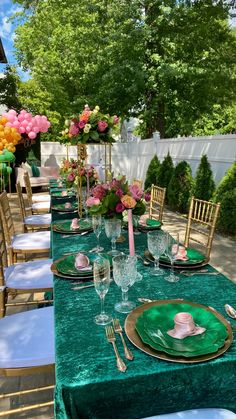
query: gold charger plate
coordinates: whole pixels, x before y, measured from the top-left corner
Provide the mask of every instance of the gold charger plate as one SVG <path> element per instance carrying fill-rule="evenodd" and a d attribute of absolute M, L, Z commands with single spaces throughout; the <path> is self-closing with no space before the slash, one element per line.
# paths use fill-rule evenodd
<path fill-rule="evenodd" d="M 230 324 L 222 315 L 212 308 L 204 305 L 183 300 L 158 300 L 149 303 L 143 304 L 132 311 L 127 317 L 125 321 L 125 331 L 128 338 L 136 347 L 147 354 L 160 359 L 172 362 L 183 363 L 196 363 L 208 361 L 212 359 L 216 358 L 223 354 L 230 346 L 233 340 L 232 328 Z M 135 329 L 136 319 L 146 310 L 154 306 L 166 304 L 171 304 L 181 304 L 186 303 L 195 307 L 199 307 L 211 312 L 224 324 L 228 332 L 228 336 L 225 341 L 224 345 L 219 350 L 215 352 L 210 354 L 192 357 L 193 358 L 178 357 L 159 351 L 153 349 L 142 341 Z"/>
<path fill-rule="evenodd" d="M 81 275 L 81 274 L 77 276 L 67 275 L 59 272 L 57 268 L 57 264 L 65 258 L 65 254 L 64 256 L 54 261 L 51 266 L 51 271 L 56 275 L 59 277 L 66 279 L 73 280 L 81 280 L 81 282 L 84 282 L 93 280 L 93 271 L 91 271 L 91 276 L 90 274 L 84 275 L 86 276 Z M 70 254 L 66 255 L 69 256 Z M 73 254 L 72 252 L 71 255 Z"/>
<path fill-rule="evenodd" d="M 207 258 L 201 262 L 197 262 L 192 264 L 185 263 L 179 264 L 178 261 L 174 262 L 174 269 L 177 270 L 196 270 L 201 268 L 205 266 L 210 263 L 209 262 L 210 258 Z M 147 250 L 145 250 L 144 255 L 147 260 L 153 263 L 154 261 L 154 259 L 150 252 Z M 162 267 L 167 268 L 171 268 L 171 264 L 163 261 L 159 260 L 159 265 Z"/>

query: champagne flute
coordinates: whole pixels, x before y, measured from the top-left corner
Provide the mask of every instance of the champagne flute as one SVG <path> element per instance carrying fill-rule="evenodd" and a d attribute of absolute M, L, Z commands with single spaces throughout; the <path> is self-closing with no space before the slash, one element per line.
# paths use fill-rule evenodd
<path fill-rule="evenodd" d="M 137 269 L 136 265 L 137 259 L 136 257 L 128 256 L 123 254 L 113 258 L 113 277 L 116 284 L 121 288 L 122 294 L 122 301 L 115 304 L 115 310 L 121 313 L 128 313 L 136 307 L 134 302 L 128 300 L 128 291 L 130 286 L 132 286 L 136 279 L 137 273 Z"/>
<path fill-rule="evenodd" d="M 93 251 L 97 253 L 103 251 L 104 249 L 104 248 L 100 246 L 100 242 L 99 239 L 102 229 L 102 218 L 100 214 L 92 216 L 92 222 L 93 230 L 96 236 L 97 240 L 97 246 Z"/>
<path fill-rule="evenodd" d="M 115 256 L 119 254 L 120 252 L 116 250 L 116 239 L 120 236 L 121 232 L 121 220 L 119 219 L 105 219 L 105 231 L 107 238 L 111 239 L 111 244 L 112 250 L 108 252 L 110 255 Z"/>
<path fill-rule="evenodd" d="M 160 275 L 164 275 L 165 272 L 159 266 L 159 262 L 160 256 L 164 253 L 166 246 L 166 235 L 163 231 L 159 230 L 160 231 L 152 231 L 147 233 L 148 248 L 149 252 L 153 255 L 154 259 L 154 269 L 152 270 L 152 274 L 157 276 Z"/>
<path fill-rule="evenodd" d="M 179 233 L 175 233 L 174 235 L 173 232 L 170 236 L 170 234 L 167 234 L 167 239 L 166 254 L 169 259 L 171 264 L 171 268 L 170 275 L 164 278 L 168 281 L 171 282 L 177 282 L 179 281 L 179 277 L 175 275 L 174 270 L 174 262 L 179 250 Z"/>
<path fill-rule="evenodd" d="M 110 283 L 110 264 L 108 260 L 104 258 L 100 257 L 99 257 L 94 261 L 93 268 L 94 286 L 96 291 L 100 298 L 101 302 L 101 310 L 100 314 L 96 315 L 94 319 L 95 323 L 99 325 L 105 325 L 111 322 L 112 321 L 112 317 L 104 311 L 104 300 L 107 293 L 109 289 Z"/>

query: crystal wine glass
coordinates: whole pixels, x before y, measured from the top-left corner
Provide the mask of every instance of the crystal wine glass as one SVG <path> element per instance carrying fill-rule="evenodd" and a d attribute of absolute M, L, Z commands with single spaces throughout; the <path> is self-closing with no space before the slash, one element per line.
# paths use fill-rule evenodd
<path fill-rule="evenodd" d="M 171 264 L 171 268 L 170 275 L 165 278 L 167 281 L 172 282 L 177 282 L 179 281 L 179 277 L 174 274 L 174 262 L 179 250 L 179 233 L 175 233 L 174 235 L 173 232 L 170 236 L 170 234 L 167 234 L 167 241 L 166 250 L 166 254 L 169 259 Z"/>
<path fill-rule="evenodd" d="M 134 302 L 128 300 L 128 289 L 135 281 L 137 273 L 136 263 L 137 261 L 136 257 L 128 256 L 123 254 L 113 258 L 113 277 L 116 284 L 121 288 L 122 292 L 122 301 L 115 304 L 115 310 L 122 313 L 129 313 L 135 306 Z"/>
<path fill-rule="evenodd" d="M 120 252 L 116 250 L 116 239 L 120 236 L 121 232 L 121 220 L 119 219 L 105 219 L 105 231 L 107 238 L 111 239 L 111 244 L 112 250 L 108 252 L 110 255 L 115 256 L 119 254 Z"/>
<path fill-rule="evenodd" d="M 101 310 L 100 314 L 95 316 L 94 320 L 96 324 L 101 325 L 105 325 L 111 322 L 112 321 L 112 317 L 106 313 L 105 314 L 104 307 L 104 300 L 107 293 L 109 289 L 110 283 L 110 264 L 108 260 L 104 258 L 100 257 L 98 257 L 94 262 L 93 267 L 94 287 L 101 300 Z"/>
<path fill-rule="evenodd" d="M 148 248 L 149 252 L 153 255 L 154 259 L 154 268 L 152 272 L 152 274 L 157 276 L 160 275 L 164 275 L 164 271 L 159 266 L 159 262 L 160 256 L 164 253 L 166 246 L 166 235 L 163 231 L 159 230 L 157 231 L 152 231 L 147 233 Z"/>
<path fill-rule="evenodd" d="M 97 240 L 97 247 L 94 249 L 93 249 L 96 253 L 100 252 L 104 250 L 104 248 L 100 246 L 100 242 L 99 239 L 102 229 L 102 218 L 100 214 L 98 215 L 96 215 L 92 216 L 92 222 L 93 230 L 96 236 Z"/>

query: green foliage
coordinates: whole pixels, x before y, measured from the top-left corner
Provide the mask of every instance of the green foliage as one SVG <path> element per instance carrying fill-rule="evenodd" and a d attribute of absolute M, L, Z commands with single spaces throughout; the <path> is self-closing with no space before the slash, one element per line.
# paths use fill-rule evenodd
<path fill-rule="evenodd" d="M 157 185 L 157 179 L 158 171 L 160 164 L 158 157 L 155 155 L 150 162 L 147 170 L 145 182 L 144 187 L 145 190 L 151 187 L 152 184 Z"/>
<path fill-rule="evenodd" d="M 224 193 L 221 198 L 221 206 L 218 223 L 217 224 L 217 228 L 224 233 L 235 235 L 236 233 L 236 187 L 231 190 Z"/>
<path fill-rule="evenodd" d="M 21 110 L 21 102 L 18 93 L 18 87 L 20 83 L 20 79 L 15 67 L 14 66 L 10 66 L 8 65 L 5 70 L 4 75 L 4 76 L 0 78 L 0 104 L 4 105 L 5 106 L 9 109 L 13 109 L 17 111 Z"/>
<path fill-rule="evenodd" d="M 234 190 L 236 187 L 236 160 L 232 165 L 227 171 L 225 175 L 222 179 L 217 188 L 214 197 L 214 201 L 217 202 L 221 202 L 223 196 L 226 192 Z"/>
<path fill-rule="evenodd" d="M 207 155 L 202 155 L 201 160 L 196 173 L 194 191 L 194 196 L 197 198 L 202 199 L 208 201 L 212 198 L 215 188 L 215 185 L 211 168 L 209 161 L 208 163 Z"/>
<path fill-rule="evenodd" d="M 166 202 L 168 202 L 168 190 L 170 181 L 173 174 L 174 168 L 172 157 L 170 156 L 169 151 L 167 155 L 164 159 L 160 165 L 157 175 L 157 185 L 164 188 L 165 186 L 166 190 Z"/>
<path fill-rule="evenodd" d="M 172 177 L 169 184 L 168 193 L 168 201 L 171 208 L 178 211 L 185 214 L 188 210 L 189 201 L 191 197 L 193 188 L 193 180 L 190 165 L 186 161 L 182 161 L 177 164 L 174 170 Z"/>

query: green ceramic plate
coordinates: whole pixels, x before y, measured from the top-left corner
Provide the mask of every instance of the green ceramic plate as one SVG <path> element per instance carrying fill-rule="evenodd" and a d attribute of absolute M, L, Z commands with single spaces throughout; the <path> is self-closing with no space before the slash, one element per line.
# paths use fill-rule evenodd
<path fill-rule="evenodd" d="M 143 342 L 158 351 L 164 352 L 170 355 L 178 356 L 191 357 L 199 356 L 213 353 L 223 346 L 228 335 L 226 327 L 212 312 L 200 307 L 195 307 L 187 303 L 181 304 L 176 304 L 172 303 L 153 307 L 144 311 L 138 318 L 136 322 L 135 328 Z M 171 338 L 167 333 L 168 330 L 173 329 L 174 325 L 173 317 L 179 312 L 188 312 L 192 314 L 195 324 L 206 328 L 206 330 L 203 334 L 195 336 L 190 336 L 180 340 L 180 339 Z"/>
<path fill-rule="evenodd" d="M 51 208 L 56 211 L 65 212 L 73 212 L 78 210 L 78 203 L 76 202 L 72 203 L 71 204 L 71 208 L 65 208 L 65 204 L 60 204 L 52 205 L 52 207 Z"/>
<path fill-rule="evenodd" d="M 82 277 L 91 276 L 92 272 L 93 272 L 92 269 L 87 269 L 79 270 L 75 268 L 75 260 L 77 253 L 76 253 L 64 257 L 63 259 L 59 260 L 56 264 L 56 268 L 58 272 L 64 275 L 68 275 L 72 277 L 76 277 L 80 276 Z M 112 260 L 112 257 L 104 253 L 95 254 L 95 253 L 85 255 L 89 258 L 90 263 L 90 267 L 92 264 L 99 256 L 100 255 L 106 258 L 110 261 L 111 264 Z"/>
<path fill-rule="evenodd" d="M 71 224 L 72 220 L 68 221 L 55 222 L 53 225 L 53 230 L 57 232 L 63 233 L 67 233 L 76 234 L 91 230 L 92 230 L 92 226 L 91 221 L 82 219 L 78 219 L 79 229 L 71 230 Z"/>
<path fill-rule="evenodd" d="M 140 224 L 139 223 L 139 228 L 143 230 L 152 230 L 159 229 L 161 227 L 162 223 L 160 221 L 151 219 L 147 219 L 146 221 L 146 225 Z"/>
<path fill-rule="evenodd" d="M 185 266 L 188 265 L 192 265 L 199 264 L 205 261 L 206 258 L 205 257 L 202 253 L 194 249 L 187 248 L 187 260 L 176 260 L 174 263 L 174 265 L 181 265 Z M 167 256 L 163 255 L 160 257 L 160 261 L 162 264 L 162 262 L 166 264 L 170 264 L 170 261 Z"/>
<path fill-rule="evenodd" d="M 70 197 L 75 196 L 75 192 L 73 191 L 69 191 L 67 190 L 67 194 L 66 196 L 62 196 L 62 192 L 65 191 L 66 191 L 66 189 L 62 189 L 64 188 L 61 189 L 58 191 L 51 193 L 51 196 L 55 198 L 66 198 Z"/>

